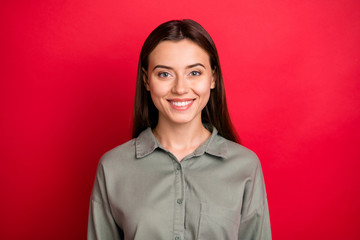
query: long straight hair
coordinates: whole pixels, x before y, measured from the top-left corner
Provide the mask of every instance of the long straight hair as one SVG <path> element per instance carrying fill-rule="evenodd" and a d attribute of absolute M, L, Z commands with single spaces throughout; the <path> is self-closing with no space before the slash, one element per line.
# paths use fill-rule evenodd
<path fill-rule="evenodd" d="M 215 74 L 216 79 L 215 88 L 211 89 L 209 101 L 202 111 L 201 118 L 204 125 L 215 127 L 220 135 L 229 140 L 240 143 L 240 141 L 236 132 L 231 122 L 227 106 L 224 86 L 222 74 L 217 50 L 212 39 L 205 29 L 198 23 L 189 19 L 183 20 L 174 20 L 163 23 L 153 30 L 145 41 L 142 47 L 138 64 L 137 77 L 133 115 L 133 138 L 137 137 L 142 131 L 149 127 L 154 129 L 158 122 L 158 117 L 159 113 L 152 101 L 150 93 L 146 88 L 143 79 L 143 69 L 148 70 L 148 57 L 159 43 L 166 40 L 175 41 L 179 41 L 184 39 L 188 39 L 196 43 L 207 52 L 210 58 L 210 65 Z"/>

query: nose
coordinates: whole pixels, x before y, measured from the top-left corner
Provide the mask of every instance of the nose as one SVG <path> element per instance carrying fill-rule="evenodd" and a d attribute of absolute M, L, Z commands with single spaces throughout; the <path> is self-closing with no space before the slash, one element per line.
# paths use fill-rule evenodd
<path fill-rule="evenodd" d="M 188 92 L 188 88 L 187 83 L 188 85 L 186 78 L 181 76 L 177 76 L 174 82 L 174 85 L 172 89 L 173 93 L 180 94 L 178 95 L 184 94 Z"/>

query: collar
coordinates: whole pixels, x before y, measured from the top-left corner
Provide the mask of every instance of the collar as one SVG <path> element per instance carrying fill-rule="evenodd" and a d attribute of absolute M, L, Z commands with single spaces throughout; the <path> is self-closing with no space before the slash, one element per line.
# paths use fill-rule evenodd
<path fill-rule="evenodd" d="M 226 159 L 228 150 L 227 145 L 227 140 L 220 136 L 216 128 L 212 126 L 212 133 L 209 139 L 208 139 L 195 150 L 190 156 L 199 156 L 204 154 L 205 152 L 211 155 L 222 158 Z M 135 140 L 136 150 L 136 158 L 142 158 L 154 152 L 156 148 L 160 148 L 167 152 L 170 152 L 164 148 L 158 141 L 153 134 L 151 128 L 147 128 L 142 132 L 140 134 Z"/>

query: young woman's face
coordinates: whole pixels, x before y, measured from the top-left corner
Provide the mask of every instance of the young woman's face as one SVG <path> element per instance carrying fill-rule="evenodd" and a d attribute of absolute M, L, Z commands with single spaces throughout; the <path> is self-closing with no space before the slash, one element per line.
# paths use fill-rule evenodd
<path fill-rule="evenodd" d="M 208 102 L 210 94 L 210 90 L 215 87 L 215 78 L 213 70 L 211 69 L 209 56 L 206 51 L 190 40 L 182 40 L 180 41 L 164 41 L 158 44 L 149 56 L 149 63 L 144 79 L 147 90 L 150 91 L 152 100 L 159 112 L 159 123 L 166 121 L 170 123 L 176 123 L 180 124 L 187 123 L 194 121 L 201 123 L 201 112 Z"/>

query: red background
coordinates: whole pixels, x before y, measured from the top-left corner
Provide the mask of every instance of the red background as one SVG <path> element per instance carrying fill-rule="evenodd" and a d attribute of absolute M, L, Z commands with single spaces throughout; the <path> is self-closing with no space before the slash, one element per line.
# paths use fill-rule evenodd
<path fill-rule="evenodd" d="M 358 239 L 360 184 L 359 178 L 360 106 L 360 4 L 358 0 L 312 0 L 294 1 L 290 0 L 176 1 L 84 0 L 60 1 L 49 0 L 45 1 L 2 1 L 0 13 L 0 54 L 1 58 L 0 67 L 0 160 L 0 239 L 86 239 L 89 199 L 98 160 L 104 152 L 130 139 L 132 108 L 134 95 L 137 61 L 141 46 L 147 35 L 160 23 L 173 19 L 191 18 L 201 23 L 213 37 L 218 48 L 223 69 L 230 112 L 243 143 L 258 154 L 262 163 L 268 195 L 273 235 L 275 240 L 320 239 Z"/>

